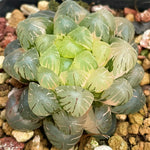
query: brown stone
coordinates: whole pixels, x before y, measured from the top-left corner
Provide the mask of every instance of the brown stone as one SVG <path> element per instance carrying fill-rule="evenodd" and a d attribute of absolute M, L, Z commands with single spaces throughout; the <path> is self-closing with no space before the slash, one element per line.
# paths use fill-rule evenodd
<path fill-rule="evenodd" d="M 4 134 L 3 130 L 2 129 L 1 127 L 0 130 L 0 138 L 2 138 Z"/>
<path fill-rule="evenodd" d="M 133 113 L 135 114 L 130 114 L 128 115 L 130 123 L 134 124 L 135 123 L 141 125 L 142 125 L 143 121 L 143 117 L 144 118 L 140 113 Z"/>
<path fill-rule="evenodd" d="M 28 142 L 25 147 L 25 150 L 48 150 L 47 145 L 45 145 L 45 142 L 44 144 L 39 135 L 36 135 L 33 139 Z"/>
<path fill-rule="evenodd" d="M 23 14 L 20 10 L 16 9 L 12 12 L 10 19 L 8 20 L 8 24 L 13 27 L 16 28 L 19 22 L 24 20 L 25 18 Z"/>
<path fill-rule="evenodd" d="M 132 22 L 134 22 L 134 15 L 132 14 L 127 14 L 125 17 L 126 19 Z"/>
<path fill-rule="evenodd" d="M 123 114 L 116 114 L 116 117 L 118 120 L 125 121 L 127 117 L 127 115 Z"/>
<path fill-rule="evenodd" d="M 128 128 L 128 132 L 131 134 L 138 134 L 139 133 L 139 129 L 140 125 L 136 124 L 131 124 Z"/>
<path fill-rule="evenodd" d="M 149 112 L 150 110 L 150 95 L 149 95 L 146 100 L 148 109 Z"/>
<path fill-rule="evenodd" d="M 0 97 L 2 97 L 7 96 L 11 88 L 8 84 L 1 84 L 0 87 Z"/>
<path fill-rule="evenodd" d="M 144 123 L 144 126 L 148 126 L 146 127 L 150 126 L 150 118 L 146 118 L 143 123 Z"/>
<path fill-rule="evenodd" d="M 145 70 L 146 70 L 150 69 L 150 60 L 147 58 L 145 58 L 142 64 L 142 65 L 144 69 Z"/>
<path fill-rule="evenodd" d="M 4 122 L 2 126 L 2 128 L 6 135 L 11 135 L 13 129 L 11 128 L 7 122 Z"/>
<path fill-rule="evenodd" d="M 139 110 L 139 113 L 145 117 L 147 117 L 148 113 L 148 110 L 146 104 L 145 104 L 143 108 Z"/>
<path fill-rule="evenodd" d="M 143 125 L 141 126 L 140 127 L 139 131 L 141 135 L 148 134 L 150 133 L 150 127 L 148 127 Z"/>
<path fill-rule="evenodd" d="M 131 150 L 139 150 L 139 145 L 136 145 L 132 147 Z"/>
<path fill-rule="evenodd" d="M 2 127 L 3 121 L 0 117 L 0 127 Z"/>
<path fill-rule="evenodd" d="M 8 100 L 8 96 L 4 96 L 6 97 L 0 97 L 0 109 L 4 108 L 5 107 Z"/>
<path fill-rule="evenodd" d="M 136 145 L 136 141 L 135 137 L 129 137 L 129 141 L 131 145 Z"/>
<path fill-rule="evenodd" d="M 149 143 L 150 142 L 150 133 L 146 135 L 146 139 Z"/>
<path fill-rule="evenodd" d="M 139 145 L 139 150 L 143 150 L 144 148 L 144 143 L 145 142 L 141 141 L 137 144 Z"/>
<path fill-rule="evenodd" d="M 144 145 L 144 150 L 150 150 L 150 142 L 145 142 Z"/>
<path fill-rule="evenodd" d="M 110 147 L 114 150 L 127 150 L 128 149 L 128 145 L 127 144 L 125 140 L 124 142 L 124 140 L 121 136 L 117 135 L 116 136 L 112 136 L 108 141 Z"/>
<path fill-rule="evenodd" d="M 121 136 L 126 136 L 128 133 L 128 129 L 129 123 L 127 122 L 120 122 L 117 124 L 116 133 Z"/>

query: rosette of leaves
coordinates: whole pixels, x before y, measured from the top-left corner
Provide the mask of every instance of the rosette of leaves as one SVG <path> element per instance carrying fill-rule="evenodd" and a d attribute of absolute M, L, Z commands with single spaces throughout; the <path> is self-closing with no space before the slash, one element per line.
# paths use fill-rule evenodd
<path fill-rule="evenodd" d="M 29 17 L 18 24 L 17 31 L 18 41 L 10 43 L 6 50 L 6 56 L 3 65 L 4 70 L 11 76 L 22 83 L 26 83 L 26 88 L 19 97 L 11 96 L 8 102 L 6 111 L 8 123 L 14 128 L 21 130 L 33 130 L 41 126 L 43 121 L 44 130 L 50 142 L 58 148 L 66 150 L 74 146 L 80 139 L 84 131 L 93 136 L 99 139 L 105 138 L 113 134 L 115 130 L 115 113 L 133 113 L 139 110 L 145 104 L 145 99 L 141 89 L 138 86 L 143 75 L 143 71 L 141 66 L 137 65 L 137 53 L 130 43 L 132 33 L 125 32 L 125 29 L 129 29 L 131 24 L 126 23 L 123 25 L 119 26 L 114 16 L 108 11 L 104 9 L 92 14 L 72 0 L 65 0 L 58 8 L 53 19 L 52 18 L 51 12 L 40 12 Z M 12 53 L 9 48 L 13 49 Z"/>

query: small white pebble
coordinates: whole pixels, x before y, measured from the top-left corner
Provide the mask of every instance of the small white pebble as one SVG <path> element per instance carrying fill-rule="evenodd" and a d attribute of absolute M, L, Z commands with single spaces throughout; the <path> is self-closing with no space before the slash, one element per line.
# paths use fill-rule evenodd
<path fill-rule="evenodd" d="M 3 62 L 5 57 L 4 56 L 0 56 L 0 68 L 1 70 L 3 66 Z"/>
<path fill-rule="evenodd" d="M 13 137 L 19 142 L 25 142 L 32 138 L 34 134 L 34 132 L 32 131 L 25 132 L 16 130 L 13 130 L 12 133 Z"/>
<path fill-rule="evenodd" d="M 6 13 L 5 19 L 6 18 L 8 21 L 11 17 L 12 13 L 10 12 Z"/>
<path fill-rule="evenodd" d="M 93 149 L 96 150 L 112 150 L 112 148 L 108 146 L 104 145 L 100 145 L 102 146 L 99 146 Z"/>

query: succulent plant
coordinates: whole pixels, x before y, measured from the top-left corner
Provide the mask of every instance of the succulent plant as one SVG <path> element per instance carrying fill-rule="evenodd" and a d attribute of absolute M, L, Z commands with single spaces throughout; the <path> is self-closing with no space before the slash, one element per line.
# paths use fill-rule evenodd
<path fill-rule="evenodd" d="M 58 8 L 53 19 L 51 18 L 55 13 L 43 12 L 30 16 L 26 19 L 18 24 L 17 31 L 17 36 L 19 41 L 12 42 L 7 48 L 5 59 L 3 63 L 4 70 L 12 77 L 25 84 L 25 88 L 20 90 L 15 90 L 17 94 L 13 93 L 9 98 L 7 105 L 6 112 L 8 122 L 13 128 L 21 130 L 33 130 L 43 125 L 46 134 L 50 142 L 55 146 L 60 149 L 66 150 L 74 146 L 80 139 L 84 131 L 89 134 L 99 139 L 106 138 L 113 134 L 116 124 L 115 113 L 123 113 L 127 114 L 135 112 L 142 108 L 145 102 L 145 98 L 139 84 L 143 76 L 143 70 L 141 66 L 137 64 L 137 53 L 133 46 L 134 28 L 130 22 L 122 18 L 115 18 L 110 12 L 103 8 L 99 11 L 94 13 L 90 13 L 75 2 L 70 0 L 65 0 Z M 13 49 L 12 53 L 9 49 Z"/>

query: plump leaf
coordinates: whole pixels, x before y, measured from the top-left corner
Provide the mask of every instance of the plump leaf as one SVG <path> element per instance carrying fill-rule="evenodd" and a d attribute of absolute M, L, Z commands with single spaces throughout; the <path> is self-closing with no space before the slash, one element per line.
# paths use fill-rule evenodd
<path fill-rule="evenodd" d="M 93 51 L 93 56 L 95 56 L 97 63 L 99 67 L 104 66 L 105 66 L 110 58 L 111 54 L 111 49 L 110 45 L 105 42 L 99 41 L 98 39 L 94 39 L 92 53 Z"/>
<path fill-rule="evenodd" d="M 74 86 L 60 86 L 56 88 L 56 92 L 58 97 L 60 97 L 59 100 L 60 104 L 63 108 L 65 110 L 73 116 L 78 117 L 84 115 L 86 112 L 90 107 L 94 99 L 93 94 L 86 90 L 80 87 Z"/>
<path fill-rule="evenodd" d="M 33 113 L 38 116 L 47 116 L 53 114 L 53 113 L 58 111 L 60 108 L 57 100 L 56 97 L 55 93 L 51 90 L 46 89 L 42 87 L 38 84 L 33 82 L 30 82 L 29 86 L 29 90 L 28 99 L 29 106 Z"/>
<path fill-rule="evenodd" d="M 16 32 L 17 32 L 17 36 L 23 48 L 27 50 L 34 46 L 35 46 L 35 41 L 36 37 L 40 36 L 38 35 L 47 34 L 45 33 L 51 34 L 53 31 L 53 24 L 49 19 L 40 17 L 34 17 L 36 18 L 32 17 L 34 18 L 28 18 L 23 21 L 22 21 L 18 24 Z"/>
<path fill-rule="evenodd" d="M 69 37 L 67 36 L 65 37 L 62 39 L 63 38 L 58 38 L 55 42 L 55 44 L 58 49 L 61 56 L 67 58 L 73 58 L 82 51 L 84 50 L 84 48 L 76 43 L 74 43 L 76 42 Z"/>
<path fill-rule="evenodd" d="M 21 89 L 14 89 L 9 96 L 9 99 L 7 103 L 6 110 L 6 118 L 9 125 L 14 129 L 24 131 L 34 130 L 40 127 L 42 124 L 41 120 L 37 118 L 38 119 L 32 118 L 32 119 L 30 118 L 28 112 L 27 113 L 26 111 L 27 115 L 24 119 L 24 115 L 22 116 L 18 110 L 20 97 L 22 93 L 23 90 Z M 21 113 L 23 114 L 25 113 L 24 111 L 28 109 L 23 109 Z M 29 118 L 27 119 L 28 116 Z"/>
<path fill-rule="evenodd" d="M 60 56 L 58 51 L 55 45 L 53 45 L 50 47 L 44 52 L 43 53 L 40 58 L 39 61 L 40 61 L 40 65 L 43 67 L 47 68 L 51 70 L 56 74 L 58 75 L 59 74 L 60 64 Z"/>
<path fill-rule="evenodd" d="M 68 34 L 68 33 L 76 28 L 77 28 L 78 25 L 77 25 L 73 19 L 67 16 L 63 15 L 58 17 L 57 18 L 54 23 L 54 34 L 57 34 L 55 35 L 60 34 Z"/>
<path fill-rule="evenodd" d="M 41 35 L 36 38 L 35 42 L 36 48 L 38 51 L 41 56 L 42 54 L 42 53 L 46 51 L 49 47 L 53 45 L 54 41 L 56 38 L 56 36 L 51 34 L 43 34 L 45 35 Z"/>
<path fill-rule="evenodd" d="M 130 21 L 125 18 L 121 17 L 115 17 L 115 21 L 116 27 L 115 32 L 115 36 L 119 37 L 128 42 L 131 43 L 134 38 L 135 30 L 133 25 Z"/>
<path fill-rule="evenodd" d="M 86 120 L 83 126 L 84 129 L 88 132 L 95 135 L 101 135 L 101 136 L 106 134 L 108 132 L 112 125 L 112 116 L 110 107 L 106 105 L 100 104 L 100 105 L 95 107 L 94 105 L 93 109 L 89 110 L 87 114 Z"/>
<path fill-rule="evenodd" d="M 20 56 L 18 60 L 16 62 L 14 66 L 14 68 L 17 73 L 18 74 L 24 79 L 28 80 L 29 81 L 37 81 L 37 69 L 39 65 L 39 56 L 37 50 L 33 48 L 33 49 L 30 50 L 25 52 L 22 56 Z"/>
<path fill-rule="evenodd" d="M 102 67 L 100 68 L 99 68 L 93 71 L 88 79 L 87 83 L 85 84 L 85 88 L 91 91 L 92 92 L 100 93 L 101 92 L 107 89 L 111 86 L 113 82 L 113 78 L 112 73 L 109 72 L 106 68 Z"/>
<path fill-rule="evenodd" d="M 60 57 L 60 73 L 65 71 L 69 69 L 71 65 L 73 60 L 72 59 Z"/>
<path fill-rule="evenodd" d="M 110 87 L 102 93 L 101 98 L 103 101 L 103 103 L 114 106 L 122 105 L 126 103 L 131 99 L 133 95 L 133 91 L 131 86 L 129 82 L 126 79 L 122 78 L 118 78 L 120 79 L 116 79 Z"/>
<path fill-rule="evenodd" d="M 116 78 L 117 78 L 125 74 L 126 73 L 128 73 L 135 65 L 137 61 L 137 53 L 133 47 L 131 46 L 125 41 L 121 39 L 117 38 L 113 38 L 112 40 L 111 47 L 112 51 L 113 67 L 113 73 L 115 77 Z"/>
<path fill-rule="evenodd" d="M 19 40 L 17 40 L 19 39 L 15 40 L 9 43 L 6 47 L 4 51 L 4 55 L 5 57 L 10 53 L 19 48 L 21 48 L 21 46 Z"/>
<path fill-rule="evenodd" d="M 63 85 L 78 86 L 84 87 L 84 86 L 90 75 L 90 71 L 89 73 L 84 71 L 85 70 L 67 70 L 69 71 L 65 71 L 60 74 L 60 78 L 62 86 Z"/>
<path fill-rule="evenodd" d="M 43 67 L 39 67 L 38 71 L 37 76 L 38 81 L 43 88 L 54 90 L 58 85 L 59 87 L 59 79 L 57 75 L 52 71 L 48 69 Z"/>
<path fill-rule="evenodd" d="M 124 79 L 125 77 L 131 85 L 133 87 L 135 87 L 139 85 L 144 76 L 144 70 L 142 66 L 137 63 L 133 69 L 128 72 L 128 73 L 124 75 Z"/>
<path fill-rule="evenodd" d="M 52 116 L 54 121 L 56 125 L 59 129 L 59 130 L 65 134 L 69 134 L 73 135 L 79 133 L 80 131 L 81 133 L 83 129 L 82 125 L 83 125 L 85 121 L 86 115 L 84 115 L 81 117 L 74 117 L 69 114 L 66 112 L 62 110 L 63 111 L 61 111 L 57 113 L 53 114 L 53 116 Z"/>
<path fill-rule="evenodd" d="M 107 137 L 107 139 L 111 136 L 113 136 L 116 130 L 117 119 L 116 118 L 115 114 L 111 113 L 112 118 L 110 119 L 112 120 L 111 123 L 111 128 L 110 126 L 109 131 L 108 129 L 106 133 L 103 133 L 103 135 L 94 135 L 94 137 L 98 140 L 106 140 Z"/>
<path fill-rule="evenodd" d="M 23 118 L 25 119 L 35 121 L 33 120 L 37 121 L 35 120 L 41 120 L 42 118 L 43 117 L 36 116 L 31 110 L 28 103 L 28 88 L 24 89 L 21 95 L 19 102 L 18 111 Z"/>
<path fill-rule="evenodd" d="M 92 36 L 90 32 L 87 28 L 83 27 L 79 27 L 81 26 L 78 27 L 69 33 L 68 36 L 70 36 L 74 41 L 82 46 L 86 49 L 91 51 L 93 42 L 93 40 Z"/>
<path fill-rule="evenodd" d="M 53 20 L 55 14 L 56 13 L 50 10 L 42 10 L 40 11 L 39 11 L 36 13 L 29 15 L 28 18 L 30 18 L 35 17 L 33 18 L 38 17 L 46 18 L 52 20 Z"/>
<path fill-rule="evenodd" d="M 76 23 L 79 23 L 89 12 L 85 9 L 75 2 L 71 0 L 67 0 L 65 1 L 59 6 L 54 18 L 55 21 L 59 16 L 64 15 L 68 16 L 73 19 Z"/>
<path fill-rule="evenodd" d="M 94 13 L 92 13 L 87 16 L 80 22 L 80 26 L 84 26 L 89 29 L 91 33 L 95 36 L 100 38 L 103 41 L 108 42 L 111 36 L 113 35 L 115 24 L 113 15 L 107 10 L 103 8 L 101 10 Z"/>
<path fill-rule="evenodd" d="M 112 116 L 110 107 L 107 105 L 102 105 L 100 106 L 94 107 L 94 111 L 96 119 L 97 128 L 101 134 L 106 134 L 109 130 L 111 128 L 112 122 Z"/>
<path fill-rule="evenodd" d="M 146 99 L 144 94 L 140 86 L 138 86 L 134 88 L 133 91 L 133 96 L 128 102 L 123 105 L 112 107 L 112 109 L 111 109 L 113 113 L 124 114 L 128 114 L 138 112 L 145 104 Z"/>
<path fill-rule="evenodd" d="M 82 52 L 75 57 L 71 67 L 71 69 L 78 69 L 83 70 L 89 72 L 90 70 L 97 69 L 98 66 L 95 58 L 91 53 L 92 52 L 86 51 L 84 51 Z"/>
<path fill-rule="evenodd" d="M 18 75 L 14 68 L 14 66 L 17 60 L 22 56 L 25 51 L 21 48 L 19 48 L 10 53 L 6 56 L 3 62 L 3 68 L 5 71 L 6 72 L 11 76 L 17 80 L 23 82 L 24 82 L 24 81 L 19 74 Z"/>
<path fill-rule="evenodd" d="M 90 133 L 96 134 L 96 135 L 100 134 L 99 130 L 98 130 L 96 122 L 96 118 L 92 107 L 87 111 L 87 114 L 85 122 L 83 125 L 84 130 Z"/>
<path fill-rule="evenodd" d="M 80 136 L 81 138 L 83 132 L 81 131 L 77 133 L 72 135 L 73 134 L 65 134 L 57 128 L 51 120 L 52 119 L 49 118 L 45 119 L 43 123 L 44 125 L 44 130 L 47 137 L 50 142 L 53 145 L 57 148 L 63 150 L 68 150 L 74 146 L 76 144 L 77 144 L 80 139 Z"/>

